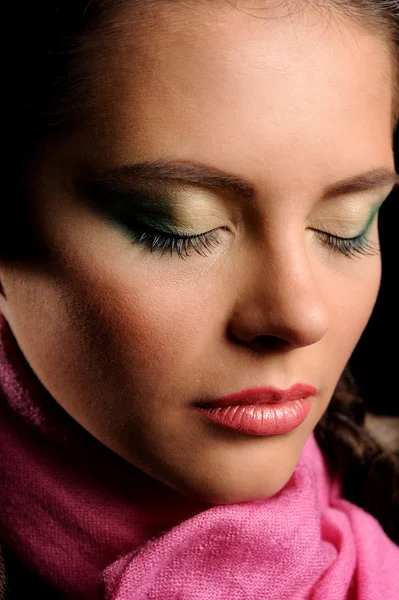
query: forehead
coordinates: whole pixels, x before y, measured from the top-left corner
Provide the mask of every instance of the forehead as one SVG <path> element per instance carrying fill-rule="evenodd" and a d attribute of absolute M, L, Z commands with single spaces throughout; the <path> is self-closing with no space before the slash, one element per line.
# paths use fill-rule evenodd
<path fill-rule="evenodd" d="M 242 161 L 281 160 L 282 153 L 289 150 L 297 153 L 298 169 L 311 160 L 327 168 L 341 157 L 343 145 L 348 156 L 356 158 L 353 169 L 368 168 L 376 154 L 387 161 L 392 130 L 392 66 L 388 45 L 383 39 L 341 15 L 308 6 L 289 15 L 282 7 L 261 11 L 233 7 L 227 2 L 178 2 L 149 3 L 150 8 L 139 15 L 127 10 L 120 14 L 118 43 L 107 44 L 106 59 L 99 74 L 97 90 L 92 89 L 96 116 L 96 152 L 117 164 L 130 160 L 176 156 L 197 159 L 207 157 L 215 166 L 223 159 L 225 168 L 233 155 L 241 154 Z"/>

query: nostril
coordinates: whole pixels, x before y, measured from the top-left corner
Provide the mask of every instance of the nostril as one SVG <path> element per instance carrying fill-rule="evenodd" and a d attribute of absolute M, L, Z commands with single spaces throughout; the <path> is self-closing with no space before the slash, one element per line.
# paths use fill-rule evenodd
<path fill-rule="evenodd" d="M 289 341 L 283 338 L 278 336 L 268 335 L 259 335 L 254 338 L 251 343 L 251 346 L 257 349 L 275 350 L 279 349 L 283 349 L 287 348 L 292 345 Z"/>

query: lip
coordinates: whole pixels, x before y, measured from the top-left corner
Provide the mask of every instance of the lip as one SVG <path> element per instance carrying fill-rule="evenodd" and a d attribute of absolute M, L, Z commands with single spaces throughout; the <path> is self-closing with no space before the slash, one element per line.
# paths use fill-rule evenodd
<path fill-rule="evenodd" d="M 204 420 L 225 429 L 246 435 L 259 436 L 275 435 L 287 433 L 299 426 L 306 419 L 311 407 L 311 397 L 317 393 L 316 387 L 305 384 L 296 384 L 286 390 L 269 387 L 265 388 L 254 388 L 224 397 L 200 402 L 193 405 Z"/>
<path fill-rule="evenodd" d="M 283 390 L 273 387 L 259 387 L 246 390 L 220 398 L 197 402 L 195 406 L 199 408 L 216 408 L 228 406 L 253 405 L 288 402 L 308 398 L 315 395 L 317 391 L 315 387 L 307 384 L 298 383 L 285 390 Z"/>

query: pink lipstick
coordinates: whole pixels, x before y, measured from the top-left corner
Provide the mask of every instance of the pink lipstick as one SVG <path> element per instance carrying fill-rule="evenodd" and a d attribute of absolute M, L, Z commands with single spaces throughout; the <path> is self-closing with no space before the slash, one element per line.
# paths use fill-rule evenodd
<path fill-rule="evenodd" d="M 250 389 L 224 397 L 196 403 L 194 406 L 205 419 L 224 428 L 244 434 L 261 436 L 283 434 L 291 431 L 297 427 L 306 419 L 311 407 L 311 397 L 315 395 L 317 391 L 315 387 L 304 384 L 296 384 L 286 390 L 281 390 L 271 387 Z"/>

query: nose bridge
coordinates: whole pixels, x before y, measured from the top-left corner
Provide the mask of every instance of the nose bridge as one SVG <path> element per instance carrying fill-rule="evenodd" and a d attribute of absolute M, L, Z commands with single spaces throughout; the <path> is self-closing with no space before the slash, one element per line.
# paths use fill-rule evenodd
<path fill-rule="evenodd" d="M 300 234 L 293 232 L 284 236 L 269 235 L 269 239 L 262 248 L 258 247 L 251 268 L 246 267 L 246 291 L 241 295 L 240 308 L 236 314 L 237 320 L 235 324 L 236 330 L 241 338 L 245 337 L 248 342 L 261 336 L 279 338 L 294 346 L 306 346 L 317 342 L 324 336 L 328 328 L 328 308 L 316 267 L 312 262 L 307 251 L 305 238 L 303 230 Z"/>

